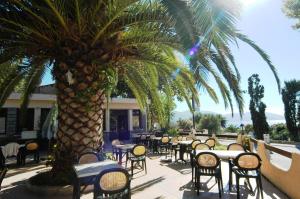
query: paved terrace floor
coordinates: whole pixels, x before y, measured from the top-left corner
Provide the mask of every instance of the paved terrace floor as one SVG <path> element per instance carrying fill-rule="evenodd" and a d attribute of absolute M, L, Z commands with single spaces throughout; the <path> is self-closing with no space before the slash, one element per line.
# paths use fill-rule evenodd
<path fill-rule="evenodd" d="M 207 177 L 201 178 L 201 185 L 202 189 L 198 197 L 191 182 L 191 169 L 189 163 L 168 163 L 160 161 L 160 156 L 148 156 L 147 163 L 148 173 L 140 172 L 136 168 L 134 171 L 135 173 L 131 185 L 133 199 L 191 199 L 202 198 L 213 199 L 218 198 L 218 189 L 214 179 Z M 10 169 L 6 178 L 4 179 L 0 196 L 1 199 L 38 199 L 42 198 L 49 199 L 72 199 L 71 195 L 67 196 L 39 195 L 29 192 L 26 187 L 26 180 L 37 173 L 48 169 L 41 163 L 39 164 L 29 164 L 25 167 L 20 168 Z M 277 189 L 271 184 L 267 180 L 263 179 L 264 199 L 286 199 L 288 197 Z M 222 162 L 222 166 L 224 190 L 222 198 L 227 199 L 236 198 L 236 194 L 234 190 L 231 194 L 228 190 L 228 165 L 226 162 Z M 254 194 L 250 193 L 244 186 L 243 180 L 241 180 L 241 198 L 248 199 L 259 198 L 257 193 L 256 184 L 252 181 L 252 186 L 254 190 Z M 93 199 L 93 193 L 90 193 L 82 195 L 81 199 Z"/>

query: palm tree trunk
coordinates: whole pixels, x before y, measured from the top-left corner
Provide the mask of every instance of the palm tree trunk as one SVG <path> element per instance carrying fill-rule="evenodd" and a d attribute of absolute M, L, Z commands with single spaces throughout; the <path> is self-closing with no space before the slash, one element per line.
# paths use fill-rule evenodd
<path fill-rule="evenodd" d="M 53 167 L 53 171 L 57 173 L 57 172 L 69 170 L 77 157 L 81 154 L 85 152 L 98 149 L 103 142 L 103 112 L 105 96 L 103 90 L 99 88 L 99 83 L 100 79 L 96 72 L 96 70 L 92 65 L 84 64 L 77 62 L 73 68 L 72 66 L 72 81 L 68 80 L 67 73 L 71 70 L 66 63 L 60 63 L 54 66 L 54 75 L 56 79 L 58 114 L 57 150 L 55 155 L 55 159 Z"/>

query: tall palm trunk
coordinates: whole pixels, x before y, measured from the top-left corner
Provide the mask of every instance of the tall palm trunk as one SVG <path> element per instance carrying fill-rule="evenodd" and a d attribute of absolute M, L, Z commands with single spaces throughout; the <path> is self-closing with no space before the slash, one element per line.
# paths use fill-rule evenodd
<path fill-rule="evenodd" d="M 85 64 L 82 62 L 76 62 L 74 68 L 63 62 L 54 64 L 54 75 L 56 79 L 58 114 L 57 151 L 55 155 L 55 161 L 53 167 L 54 172 L 57 172 L 69 170 L 74 162 L 74 159 L 84 152 L 98 149 L 103 140 L 103 136 L 102 132 L 103 128 L 103 112 L 105 96 L 103 90 L 99 89 L 100 79 L 95 67 L 91 64 Z M 70 82 L 70 73 L 72 73 L 72 77 Z M 68 78 L 68 72 L 69 74 L 69 81 Z"/>

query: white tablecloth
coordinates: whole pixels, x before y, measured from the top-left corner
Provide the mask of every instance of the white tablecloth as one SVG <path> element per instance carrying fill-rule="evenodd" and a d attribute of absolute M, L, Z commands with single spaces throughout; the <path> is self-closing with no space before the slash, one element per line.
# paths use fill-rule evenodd
<path fill-rule="evenodd" d="M 77 178 L 81 178 L 86 177 L 98 175 L 101 172 L 106 169 L 113 168 L 122 168 L 119 164 L 118 166 L 118 162 L 110 160 L 104 160 L 106 161 L 97 162 L 93 163 L 83 164 L 74 165 L 74 169 L 76 173 L 77 177 Z"/>
<path fill-rule="evenodd" d="M 192 140 L 188 140 L 186 141 L 178 141 L 178 144 L 186 145 L 190 145 L 193 141 Z"/>
<path fill-rule="evenodd" d="M 221 159 L 232 159 L 236 158 L 239 154 L 244 153 L 244 151 L 238 151 L 222 150 L 196 150 L 196 154 L 199 154 L 201 152 L 210 152 L 215 154 Z"/>
<path fill-rule="evenodd" d="M 115 145 L 115 149 L 116 148 L 123 150 L 128 150 L 132 149 L 135 145 L 136 144 L 126 144 L 124 145 Z"/>

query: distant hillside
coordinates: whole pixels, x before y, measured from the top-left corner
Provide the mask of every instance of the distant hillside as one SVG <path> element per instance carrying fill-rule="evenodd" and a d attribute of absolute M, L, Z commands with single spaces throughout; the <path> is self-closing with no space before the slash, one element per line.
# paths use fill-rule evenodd
<path fill-rule="evenodd" d="M 240 125 L 241 123 L 246 124 L 251 124 L 252 122 L 250 112 L 246 112 L 246 114 L 245 112 L 242 119 L 241 119 L 239 114 L 237 113 L 236 112 L 232 118 L 232 115 L 230 114 L 223 114 L 223 115 L 226 119 L 228 124 Z M 272 113 L 266 112 L 267 119 L 269 124 L 280 123 L 285 123 L 285 119 L 283 115 L 276 114 Z M 192 117 L 192 115 L 190 111 L 185 111 L 181 112 L 175 111 L 174 116 L 172 119 L 173 124 L 174 123 L 181 118 L 182 119 L 191 119 Z M 216 113 L 208 111 L 201 111 L 201 113 L 205 114 L 209 113 L 212 114 L 216 114 Z"/>
<path fill-rule="evenodd" d="M 172 119 L 172 122 L 175 122 L 179 120 L 180 119 L 191 119 L 192 117 L 192 115 L 190 111 L 184 111 L 182 112 L 176 111 L 175 110 L 174 115 Z M 213 112 L 207 111 L 203 111 L 200 113 L 207 114 L 216 114 Z"/>

